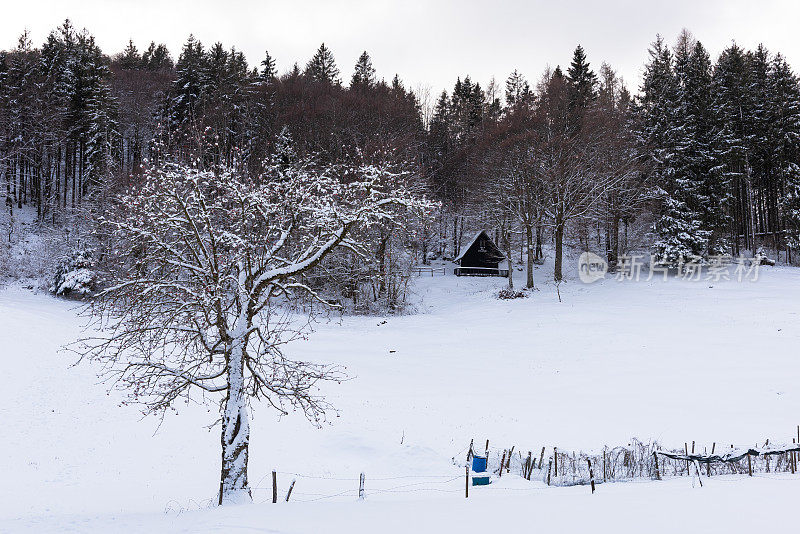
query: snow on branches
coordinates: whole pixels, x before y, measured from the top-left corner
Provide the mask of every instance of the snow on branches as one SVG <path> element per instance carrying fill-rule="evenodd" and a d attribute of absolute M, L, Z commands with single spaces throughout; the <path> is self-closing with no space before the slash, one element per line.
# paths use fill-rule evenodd
<path fill-rule="evenodd" d="M 302 278 L 332 251 L 345 248 L 362 257 L 367 249 L 355 229 L 390 223 L 412 211 L 426 210 L 428 203 L 409 188 L 407 174 L 388 165 L 331 165 L 322 167 L 308 161 L 267 163 L 263 174 L 253 177 L 226 168 L 208 172 L 172 162 L 147 171 L 142 184 L 119 196 L 113 208 L 99 221 L 100 236 L 107 248 L 106 275 L 111 284 L 95 297 L 90 309 L 100 333 L 98 337 L 84 340 L 79 350 L 85 357 L 104 362 L 108 374 L 150 413 L 166 410 L 179 398 L 189 398 L 193 391 L 201 392 L 203 400 L 215 392 L 222 396 L 222 434 L 223 463 L 219 504 L 249 494 L 246 472 L 249 434 L 247 407 L 251 399 L 262 400 L 283 413 L 297 409 L 316 425 L 324 421 L 329 406 L 318 392 L 319 381 L 344 379 L 342 368 L 290 360 L 280 349 L 285 343 L 304 336 L 309 318 L 292 315 L 284 305 L 299 297 L 323 300 Z"/>

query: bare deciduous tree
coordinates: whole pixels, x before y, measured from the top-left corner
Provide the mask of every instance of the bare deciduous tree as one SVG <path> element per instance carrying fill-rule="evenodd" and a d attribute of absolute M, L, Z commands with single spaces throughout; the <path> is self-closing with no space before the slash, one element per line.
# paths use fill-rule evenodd
<path fill-rule="evenodd" d="M 103 363 L 105 374 L 151 412 L 163 412 L 180 398 L 194 398 L 204 401 L 221 397 L 221 472 L 219 504 L 251 500 L 247 476 L 249 437 L 248 411 L 250 400 L 260 400 L 286 414 L 290 409 L 301 411 L 312 423 L 321 423 L 329 406 L 318 393 L 319 381 L 343 379 L 342 368 L 288 359 L 280 347 L 305 333 L 308 317 L 286 314 L 287 304 L 298 298 L 323 300 L 302 278 L 333 250 L 345 247 L 360 256 L 368 253 L 364 243 L 354 240 L 354 228 L 390 222 L 403 210 L 423 208 L 427 205 L 403 185 L 402 175 L 380 166 L 341 166 L 317 168 L 307 161 L 291 165 L 275 164 L 255 179 L 226 169 L 210 172 L 170 163 L 147 172 L 141 185 L 118 197 L 115 205 L 99 223 L 108 251 L 106 265 L 110 286 L 93 299 L 88 309 L 99 334 L 81 341 L 77 349 L 83 357 Z"/>

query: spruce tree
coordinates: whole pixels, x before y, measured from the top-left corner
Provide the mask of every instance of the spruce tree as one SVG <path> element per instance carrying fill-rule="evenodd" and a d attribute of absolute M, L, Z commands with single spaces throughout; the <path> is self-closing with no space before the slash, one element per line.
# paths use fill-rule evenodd
<path fill-rule="evenodd" d="M 778 206 L 786 244 L 796 251 L 800 250 L 800 82 L 784 58 L 779 54 L 772 59 L 768 76 L 770 138 L 772 142 L 771 152 L 774 163 L 777 182 L 776 187 L 778 191 L 774 196 L 779 197 Z"/>
<path fill-rule="evenodd" d="M 336 65 L 332 52 L 322 43 L 314 55 L 306 66 L 305 75 L 315 81 L 321 83 L 336 85 L 340 84 L 339 74 L 339 70 Z"/>
<path fill-rule="evenodd" d="M 142 64 L 142 58 L 132 40 L 131 39 L 120 57 L 119 63 L 121 68 L 129 70 L 141 68 Z"/>
<path fill-rule="evenodd" d="M 597 78 L 595 74 L 591 69 L 584 50 L 580 44 L 575 49 L 570 66 L 567 72 L 567 77 L 570 87 L 570 107 L 574 110 L 580 110 L 585 108 L 593 101 L 596 96 Z"/>
<path fill-rule="evenodd" d="M 477 82 L 473 84 L 469 76 L 466 76 L 463 81 L 459 77 L 455 85 L 450 102 L 450 111 L 453 129 L 453 137 L 457 143 L 464 143 L 475 138 L 478 130 L 485 117 L 487 104 L 485 94 Z"/>
<path fill-rule="evenodd" d="M 673 151 L 671 165 L 674 171 L 674 195 L 687 206 L 692 214 L 697 217 L 707 242 L 694 252 L 698 255 L 729 253 L 727 234 L 726 191 L 721 174 L 716 169 L 712 148 L 713 126 L 710 112 L 711 100 L 711 65 L 709 56 L 702 44 L 694 40 L 688 32 L 684 31 L 679 39 L 675 54 L 676 96 L 675 114 L 673 118 L 672 141 Z"/>
<path fill-rule="evenodd" d="M 156 45 L 152 40 L 148 48 L 142 56 L 142 65 L 149 70 L 157 71 L 162 70 L 168 70 L 173 68 L 173 61 L 165 44 Z"/>
<path fill-rule="evenodd" d="M 696 189 L 692 167 L 692 147 L 686 144 L 685 137 L 692 126 L 687 111 L 686 65 L 689 61 L 690 52 L 681 53 L 682 58 L 676 61 L 659 35 L 649 50 L 650 60 L 646 65 L 638 105 L 640 117 L 638 136 L 646 154 L 650 155 L 650 164 L 653 182 L 659 185 L 662 203 L 653 227 L 656 237 L 653 250 L 656 261 L 672 265 L 706 253 L 709 232 L 703 229 L 700 216 L 694 208 L 694 198 L 692 194 Z M 676 62 L 682 62 L 681 74 L 676 73 Z M 683 189 L 690 183 L 692 192 Z"/>
<path fill-rule="evenodd" d="M 738 254 L 739 235 L 744 236 L 745 247 L 750 249 L 754 230 L 752 204 L 752 177 L 748 136 L 752 128 L 753 106 L 750 90 L 750 61 L 744 51 L 735 44 L 722 52 L 715 67 L 712 79 L 712 110 L 714 125 L 714 159 L 725 188 L 730 194 L 729 212 L 732 217 L 731 228 L 733 253 Z"/>
<path fill-rule="evenodd" d="M 508 78 L 505 85 L 505 95 L 506 109 L 510 111 L 527 108 L 532 105 L 533 96 L 529 85 L 526 79 L 515 69 Z"/>
<path fill-rule="evenodd" d="M 265 59 L 261 63 L 261 70 L 259 74 L 260 80 L 268 83 L 274 81 L 277 75 L 276 64 L 274 58 L 273 59 L 267 50 L 265 53 Z"/>
<path fill-rule="evenodd" d="M 428 143 L 431 151 L 436 159 L 440 161 L 448 153 L 451 146 L 452 124 L 450 100 L 446 91 L 443 91 L 440 95 L 434 110 L 429 126 Z"/>
<path fill-rule="evenodd" d="M 110 73 L 103 56 L 93 37 L 84 33 L 80 35 L 77 62 L 82 67 L 76 94 L 80 94 L 83 100 L 79 122 L 81 144 L 84 151 L 85 179 L 82 183 L 82 190 L 78 192 L 83 195 L 89 192 L 89 186 L 94 187 L 104 184 L 115 165 L 114 151 L 119 149 L 119 137 L 116 106 L 111 97 L 108 81 Z"/>
<path fill-rule="evenodd" d="M 184 45 L 176 66 L 176 78 L 172 85 L 173 93 L 171 104 L 170 116 L 173 127 L 180 127 L 190 124 L 198 118 L 200 100 L 203 94 L 206 72 L 206 57 L 202 44 L 191 35 Z"/>
<path fill-rule="evenodd" d="M 351 79 L 350 86 L 352 88 L 369 88 L 375 85 L 375 70 L 372 65 L 371 59 L 368 53 L 365 50 L 360 56 L 355 66 L 354 72 Z"/>
<path fill-rule="evenodd" d="M 220 42 L 216 42 L 208 51 L 204 63 L 204 67 L 202 77 L 203 90 L 207 96 L 212 97 L 221 98 L 229 87 L 228 72 L 228 66 L 229 56 L 228 52 Z"/>

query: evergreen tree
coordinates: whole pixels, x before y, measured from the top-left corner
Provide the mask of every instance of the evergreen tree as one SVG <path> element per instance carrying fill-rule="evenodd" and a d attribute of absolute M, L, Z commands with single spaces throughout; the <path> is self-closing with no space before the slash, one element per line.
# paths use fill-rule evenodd
<path fill-rule="evenodd" d="M 515 69 L 508 78 L 505 85 L 505 95 L 506 109 L 511 111 L 528 108 L 533 104 L 533 95 L 526 79 Z"/>
<path fill-rule="evenodd" d="M 449 150 L 451 146 L 452 124 L 450 109 L 450 100 L 446 91 L 443 91 L 440 95 L 434 110 L 429 127 L 429 146 L 439 162 Z"/>
<path fill-rule="evenodd" d="M 685 144 L 686 131 L 692 127 L 692 118 L 687 115 L 693 82 L 686 86 L 687 76 L 686 71 L 690 53 L 686 50 L 679 52 L 681 58 L 675 60 L 659 35 L 649 50 L 650 61 L 646 64 L 638 107 L 640 117 L 638 136 L 646 154 L 650 154 L 650 165 L 653 183 L 658 184 L 662 199 L 661 208 L 653 228 L 656 235 L 654 254 L 658 261 L 673 265 L 706 253 L 709 237 L 694 206 L 697 186 L 693 172 L 693 147 Z"/>
<path fill-rule="evenodd" d="M 295 148 L 295 144 L 289 129 L 285 124 L 278 134 L 275 139 L 273 152 L 270 157 L 271 162 L 273 167 L 280 169 L 285 169 L 298 162 L 299 158 Z"/>
<path fill-rule="evenodd" d="M 656 237 L 653 247 L 656 261 L 668 265 L 679 265 L 688 261 L 693 261 L 703 253 L 710 233 L 702 229 L 701 222 L 684 202 L 672 195 L 665 194 L 659 216 L 653 227 Z"/>
<path fill-rule="evenodd" d="M 484 118 L 487 104 L 485 94 L 477 82 L 473 84 L 469 76 L 466 76 L 463 81 L 459 78 L 455 84 L 450 102 L 450 110 L 452 121 L 454 139 L 458 143 L 465 143 L 474 139 Z"/>
<path fill-rule="evenodd" d="M 172 85 L 173 91 L 170 114 L 173 127 L 182 127 L 193 123 L 198 117 L 200 100 L 202 99 L 206 73 L 206 57 L 202 44 L 191 35 L 184 45 L 176 66 L 176 78 Z"/>
<path fill-rule="evenodd" d="M 228 66 L 229 56 L 228 52 L 220 42 L 216 42 L 208 51 L 204 64 L 204 68 L 202 81 L 204 93 L 209 97 L 212 104 L 219 105 L 219 100 L 224 97 L 224 93 L 228 90 L 230 83 L 228 76 Z"/>
<path fill-rule="evenodd" d="M 173 68 L 173 61 L 167 48 L 166 45 L 162 44 L 157 45 L 153 42 L 151 42 L 148 48 L 142 56 L 142 65 L 149 70 L 157 71 L 160 70 L 168 70 Z"/>
<path fill-rule="evenodd" d="M 779 198 L 778 205 L 783 228 L 775 228 L 785 230 L 786 244 L 796 250 L 800 250 L 800 82 L 783 57 L 778 53 L 771 62 L 768 76 L 769 92 L 769 118 L 770 130 L 769 137 L 772 142 L 771 153 L 777 178 L 773 197 Z"/>
<path fill-rule="evenodd" d="M 128 70 L 137 69 L 142 66 L 142 58 L 132 40 L 129 40 L 129 43 L 123 52 L 120 57 L 119 63 L 122 68 Z"/>
<path fill-rule="evenodd" d="M 587 107 L 596 97 L 597 78 L 595 74 L 591 69 L 584 50 L 579 44 L 574 51 L 573 58 L 567 73 L 567 78 L 570 88 L 570 107 L 574 110 L 581 110 Z"/>
<path fill-rule="evenodd" d="M 103 184 L 114 165 L 114 150 L 118 148 L 118 133 L 115 104 L 111 97 L 108 82 L 110 73 L 102 53 L 96 44 L 93 36 L 83 32 L 78 37 L 77 54 L 74 65 L 73 118 L 75 122 L 82 156 L 79 163 L 82 167 L 81 174 L 85 174 L 86 179 L 79 184 L 80 190 L 77 194 L 84 195 L 89 192 L 89 187 Z"/>
<path fill-rule="evenodd" d="M 354 72 L 351 79 L 350 86 L 352 88 L 362 87 L 369 88 L 375 84 L 375 70 L 372 65 L 371 59 L 368 53 L 365 50 L 360 56 L 355 66 Z"/>
<path fill-rule="evenodd" d="M 274 81 L 277 75 L 276 65 L 275 60 L 271 56 L 267 50 L 265 53 L 265 59 L 261 63 L 262 68 L 259 74 L 260 80 L 264 82 L 270 82 Z"/>
<path fill-rule="evenodd" d="M 340 82 L 339 75 L 339 71 L 336 65 L 332 52 L 322 43 L 312 58 L 306 66 L 305 75 L 313 80 L 317 82 L 338 85 Z"/>
<path fill-rule="evenodd" d="M 709 241 L 694 254 L 719 254 L 729 252 L 727 237 L 726 190 L 721 174 L 716 170 L 712 149 L 713 125 L 710 113 L 711 99 L 711 64 L 708 54 L 700 42 L 696 42 L 685 29 L 679 39 L 675 54 L 675 71 L 677 86 L 675 114 L 673 118 L 672 141 L 673 150 L 671 164 L 675 174 L 674 195 L 683 202 L 698 219 Z"/>
<path fill-rule="evenodd" d="M 714 124 L 714 156 L 716 165 L 726 189 L 731 195 L 729 211 L 732 217 L 731 229 L 733 252 L 738 254 L 738 236 L 745 236 L 745 248 L 750 248 L 752 237 L 754 230 L 752 209 L 752 177 L 748 144 L 748 133 L 751 129 L 752 107 L 754 102 L 750 93 L 750 61 L 744 51 L 735 44 L 722 52 L 714 70 L 712 81 L 712 109 Z"/>

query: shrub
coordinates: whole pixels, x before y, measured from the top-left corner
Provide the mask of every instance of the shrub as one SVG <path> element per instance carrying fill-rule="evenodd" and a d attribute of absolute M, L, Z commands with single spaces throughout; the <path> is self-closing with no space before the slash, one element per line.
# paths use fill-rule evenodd
<path fill-rule="evenodd" d="M 521 298 L 528 298 L 528 292 L 521 290 L 515 290 L 508 288 L 503 288 L 498 294 L 499 299 L 507 300 Z"/>
<path fill-rule="evenodd" d="M 94 269 L 94 249 L 85 247 L 73 252 L 59 263 L 50 291 L 59 296 L 84 296 L 94 292 L 97 280 L 97 274 Z"/>

